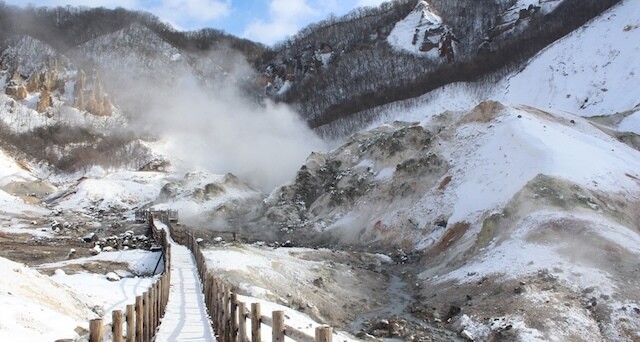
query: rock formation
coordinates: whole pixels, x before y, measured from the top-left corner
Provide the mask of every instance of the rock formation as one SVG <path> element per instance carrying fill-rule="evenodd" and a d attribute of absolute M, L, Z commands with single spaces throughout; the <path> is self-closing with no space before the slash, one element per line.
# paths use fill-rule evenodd
<path fill-rule="evenodd" d="M 84 92 L 86 81 L 86 75 L 84 70 L 80 69 L 77 73 L 76 78 L 76 82 L 74 88 L 74 97 L 75 95 L 74 107 L 80 110 L 85 110 L 85 105 Z"/>
<path fill-rule="evenodd" d="M 48 91 L 46 87 L 43 87 L 41 91 L 40 97 L 37 106 L 37 112 L 42 113 L 46 112 L 48 108 L 52 106 L 53 103 L 52 98 L 49 91 Z"/>

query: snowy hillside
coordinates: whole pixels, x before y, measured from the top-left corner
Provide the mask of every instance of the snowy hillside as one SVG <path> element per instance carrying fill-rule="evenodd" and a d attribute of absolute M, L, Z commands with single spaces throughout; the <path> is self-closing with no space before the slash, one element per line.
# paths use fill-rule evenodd
<path fill-rule="evenodd" d="M 484 102 L 469 112 L 446 112 L 413 124 L 397 122 L 355 135 L 344 145 L 329 153 L 312 155 L 300 170 L 294 182 L 274 192 L 266 202 L 266 223 L 260 220 L 259 227 L 271 224 L 282 232 L 280 237 L 323 245 L 345 245 L 392 252 L 398 248 L 421 256 L 418 264 L 406 266 L 419 273 L 418 283 L 425 297 L 437 292 L 439 299 L 429 305 L 446 307 L 459 286 L 469 290 L 470 296 L 490 301 L 497 300 L 494 295 L 480 294 L 474 285 L 490 278 L 492 283 L 510 287 L 515 280 L 525 283 L 547 268 L 557 282 L 560 293 L 573 293 L 585 301 L 592 296 L 617 299 L 600 304 L 611 311 L 637 300 L 635 285 L 627 286 L 628 270 L 639 255 L 640 217 L 635 209 L 640 205 L 640 152 L 608 135 L 584 118 L 560 112 L 547 112 L 523 105 L 504 106 L 496 102 Z M 561 339 L 581 336 L 583 328 L 600 336 L 593 340 L 629 338 L 625 330 L 637 331 L 637 325 L 625 323 L 625 315 L 609 316 L 598 314 L 593 318 L 581 311 L 579 304 L 570 304 L 568 311 L 579 310 L 579 314 L 566 313 L 585 324 L 570 328 L 563 325 L 535 328 L 537 318 L 503 309 L 513 329 L 513 338 L 556 336 Z M 497 333 L 483 317 L 500 314 L 491 309 L 477 309 L 464 309 L 466 321 L 461 323 L 471 336 L 484 339 Z M 521 305 L 551 307 L 555 304 L 541 303 L 535 292 L 518 300 Z M 598 324 L 607 327 L 598 332 Z"/>
<path fill-rule="evenodd" d="M 0 340 L 7 341 L 52 341 L 60 338 L 73 336 L 73 331 L 79 326 L 86 326 L 89 319 L 95 318 L 95 315 L 77 294 L 36 271 L 4 258 L 0 258 L 0 305 L 4 308 L 0 312 Z"/>
<path fill-rule="evenodd" d="M 70 54 L 78 59 L 86 59 L 97 65 L 103 70 L 117 71 L 121 73 L 140 73 L 149 74 L 151 70 L 162 74 L 186 70 L 186 62 L 184 57 L 178 49 L 165 41 L 155 33 L 148 28 L 139 24 L 133 24 L 116 32 L 98 37 L 75 48 Z"/>
<path fill-rule="evenodd" d="M 629 110 L 640 105 L 639 93 L 640 85 L 640 62 L 637 57 L 640 53 L 640 3 L 630 0 L 626 0 L 583 27 L 545 49 L 527 63 L 523 70 L 505 78 L 495 96 L 500 100 L 531 105 L 540 108 L 562 110 L 584 116 L 609 115 Z"/>
<path fill-rule="evenodd" d="M 436 14 L 427 1 L 421 0 L 416 7 L 407 17 L 396 24 L 387 39 L 390 44 L 397 49 L 404 50 L 420 55 L 428 56 L 433 59 L 437 59 L 440 55 L 441 43 L 442 38 L 450 29 L 443 22 L 441 17 Z"/>
<path fill-rule="evenodd" d="M 638 92 L 634 89 L 640 89 L 640 78 L 635 77 L 640 64 L 636 57 L 640 52 L 640 45 L 636 43 L 640 37 L 640 25 L 638 21 L 640 6 L 637 2 L 626 0 L 615 6 L 583 27 L 562 38 L 530 59 L 518 70 L 501 77 L 496 83 L 491 76 L 478 82 L 451 83 L 417 98 L 381 106 L 375 111 L 377 118 L 367 126 L 371 128 L 392 120 L 419 121 L 447 110 L 458 111 L 468 111 L 482 101 L 495 100 L 505 103 L 524 104 L 546 110 L 556 111 L 560 110 L 586 117 L 607 116 L 619 113 L 623 116 L 610 122 L 613 128 L 640 134 Z"/>

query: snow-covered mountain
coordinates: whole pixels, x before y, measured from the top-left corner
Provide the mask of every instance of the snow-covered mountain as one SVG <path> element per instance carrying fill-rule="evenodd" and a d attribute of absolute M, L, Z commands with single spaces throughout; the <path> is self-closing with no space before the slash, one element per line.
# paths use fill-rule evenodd
<path fill-rule="evenodd" d="M 582 337 L 586 328 L 591 336 L 588 340 L 615 340 L 632 338 L 627 331 L 637 331 L 638 325 L 626 323 L 634 314 L 621 308 L 637 305 L 637 287 L 628 283 L 638 252 L 640 218 L 636 210 L 640 205 L 640 151 L 619 141 L 583 118 L 561 112 L 548 112 L 522 105 L 505 106 L 497 102 L 483 102 L 470 112 L 445 112 L 418 123 L 393 123 L 352 136 L 344 145 L 330 152 L 311 155 L 292 183 L 277 190 L 266 200 L 263 218 L 255 224 L 257 230 L 271 225 L 278 240 L 311 241 L 315 244 L 330 246 L 347 246 L 393 253 L 399 248 L 421 261 L 406 268 L 419 273 L 415 281 L 425 299 L 437 294 L 437 299 L 429 299 L 429 305 L 442 310 L 467 303 L 458 319 L 459 329 L 475 339 L 484 340 L 500 336 L 505 326 L 513 326 L 512 338 L 561 339 Z M 560 309 L 569 319 L 580 321 L 577 325 L 539 325 L 548 318 L 534 310 L 553 310 L 564 295 L 577 298 Z M 547 296 L 537 280 L 542 271 L 556 286 Z M 488 281 L 501 291 L 478 290 L 477 284 Z M 427 320 L 442 319 L 443 312 L 437 313 L 419 311 Z M 584 305 L 594 297 L 600 306 L 591 314 L 594 304 Z M 473 301 L 460 298 L 461 287 Z M 502 305 L 505 296 L 517 304 Z M 521 290 L 531 294 L 517 297 Z"/>
<path fill-rule="evenodd" d="M 51 37 L 41 30 L 10 27 L 0 43 L 0 220 L 0 244 L 17 232 L 50 238 L 39 225 L 62 212 L 68 223 L 103 233 L 130 219 L 139 208 L 179 209 L 182 224 L 238 232 L 262 245 L 292 244 L 367 252 L 361 256 L 350 255 L 340 269 L 348 269 L 358 257 L 368 272 L 353 272 L 347 281 L 357 284 L 359 273 L 379 295 L 384 286 L 407 293 L 399 313 L 417 327 L 425 324 L 471 340 L 636 340 L 639 333 L 640 288 L 635 282 L 640 241 L 640 95 L 639 70 L 640 6 L 637 1 L 517 0 L 485 0 L 481 6 L 470 0 L 405 0 L 361 10 L 308 27 L 285 44 L 269 49 L 230 38 L 226 43 L 239 49 L 215 49 L 220 35 L 208 31 L 181 33 L 134 13 L 70 11 L 68 20 L 83 28 L 85 16 L 99 16 L 101 24 L 73 39 L 65 33 L 75 25 L 52 24 Z M 317 317 L 334 317 L 337 322 L 374 308 L 380 298 L 359 307 L 354 301 L 335 317 L 330 305 L 303 304 Z M 298 287 L 311 292 L 333 277 L 331 263 L 324 263 Z M 323 142 L 304 125 L 304 119 L 322 135 L 335 140 Z M 242 253 L 262 253 L 258 247 L 239 248 Z M 242 284 L 248 290 L 266 285 Z"/>

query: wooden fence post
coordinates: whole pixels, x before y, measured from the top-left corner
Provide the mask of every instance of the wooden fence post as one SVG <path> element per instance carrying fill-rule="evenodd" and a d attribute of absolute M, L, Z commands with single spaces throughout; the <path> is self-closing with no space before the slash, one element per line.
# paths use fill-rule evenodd
<path fill-rule="evenodd" d="M 149 339 L 150 341 L 153 337 L 153 333 L 155 329 L 155 318 L 156 314 L 155 299 L 156 293 L 155 295 L 155 290 L 154 286 L 152 286 L 148 289 L 149 295 Z"/>
<path fill-rule="evenodd" d="M 224 326 L 225 338 L 224 340 L 228 342 L 231 341 L 231 326 L 230 297 L 230 291 L 228 287 L 225 287 L 224 294 L 224 312 L 225 310 L 224 319 Z"/>
<path fill-rule="evenodd" d="M 230 304 L 230 332 L 231 337 L 230 342 L 237 342 L 238 340 L 237 333 L 238 335 L 238 321 L 237 302 L 238 302 L 237 298 L 237 294 L 235 291 L 231 293 Z"/>
<path fill-rule="evenodd" d="M 219 284 L 218 280 L 214 278 L 213 291 L 213 301 L 214 311 L 212 315 L 212 320 L 214 323 L 215 330 L 218 331 L 219 329 L 219 312 L 220 308 L 219 295 Z"/>
<path fill-rule="evenodd" d="M 160 317 L 161 319 L 163 310 L 162 308 L 162 278 L 161 278 L 155 283 L 156 291 L 156 301 L 157 309 L 156 326 L 159 326 L 160 322 Z"/>
<path fill-rule="evenodd" d="M 321 327 L 316 327 L 315 332 L 315 342 L 332 342 L 333 333 L 333 329 L 332 327 L 324 326 L 319 326 Z"/>
<path fill-rule="evenodd" d="M 149 342 L 150 340 L 150 325 L 149 327 L 150 319 L 150 311 L 149 296 L 149 292 L 147 291 L 143 293 L 143 338 L 144 342 Z"/>
<path fill-rule="evenodd" d="M 284 329 L 285 331 L 284 322 L 284 311 L 272 311 L 272 318 L 273 321 L 272 326 L 272 342 L 284 342 Z"/>
<path fill-rule="evenodd" d="M 136 331 L 136 342 L 144 342 L 144 328 L 143 324 L 144 318 L 144 313 L 143 296 L 136 296 L 136 301 L 135 305 L 136 313 L 136 321 L 135 325 Z"/>
<path fill-rule="evenodd" d="M 247 316 L 246 315 L 246 304 L 243 302 L 238 302 L 238 341 L 241 342 L 246 342 L 247 340 L 246 320 Z"/>
<path fill-rule="evenodd" d="M 251 338 L 252 342 L 261 342 L 261 316 L 260 303 L 252 303 L 251 306 Z"/>
<path fill-rule="evenodd" d="M 158 315 L 160 315 L 160 309 L 158 306 L 158 283 L 154 283 L 152 287 L 151 288 L 153 296 L 152 300 L 151 298 L 151 302 L 153 305 L 153 322 L 151 322 L 151 326 L 153 331 L 152 337 L 155 336 L 155 332 L 157 327 L 158 327 Z"/>
<path fill-rule="evenodd" d="M 104 329 L 103 320 L 100 318 L 96 319 L 94 319 L 90 320 L 90 333 L 89 342 L 103 342 L 104 340 Z"/>
<path fill-rule="evenodd" d="M 126 342 L 135 342 L 135 306 L 134 304 L 130 304 L 126 306 L 126 319 L 127 327 Z"/>
<path fill-rule="evenodd" d="M 115 310 L 113 311 L 112 312 L 112 341 L 115 342 L 123 342 L 123 312 L 120 310 Z"/>

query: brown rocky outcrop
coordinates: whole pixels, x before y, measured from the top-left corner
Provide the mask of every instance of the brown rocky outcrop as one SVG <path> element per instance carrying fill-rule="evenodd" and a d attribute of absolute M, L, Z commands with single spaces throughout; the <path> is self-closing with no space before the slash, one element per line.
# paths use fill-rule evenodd
<path fill-rule="evenodd" d="M 80 69 L 77 73 L 76 78 L 76 82 L 74 88 L 74 97 L 75 95 L 74 107 L 80 110 L 85 110 L 86 107 L 84 95 L 84 91 L 86 82 L 86 75 L 84 70 Z"/>
<path fill-rule="evenodd" d="M 49 91 L 44 86 L 41 91 L 40 97 L 37 106 L 37 110 L 39 113 L 43 113 L 47 111 L 48 108 L 52 106 L 53 101 Z"/>
<path fill-rule="evenodd" d="M 94 70 L 94 74 L 91 86 L 91 90 L 87 90 L 87 84 L 86 73 L 82 69 L 77 72 L 76 83 L 74 89 L 75 99 L 74 106 L 80 110 L 85 110 L 95 115 L 104 116 L 111 115 L 112 109 L 112 104 L 110 99 L 105 93 L 102 81 L 96 72 Z"/>
<path fill-rule="evenodd" d="M 6 93 L 9 97 L 10 96 L 16 100 L 21 100 L 25 99 L 28 95 L 27 88 L 23 85 L 17 85 L 11 86 L 11 85 L 6 88 Z"/>

